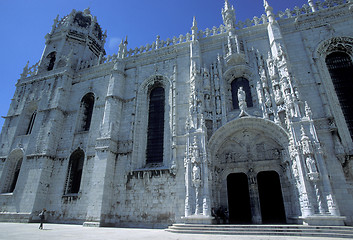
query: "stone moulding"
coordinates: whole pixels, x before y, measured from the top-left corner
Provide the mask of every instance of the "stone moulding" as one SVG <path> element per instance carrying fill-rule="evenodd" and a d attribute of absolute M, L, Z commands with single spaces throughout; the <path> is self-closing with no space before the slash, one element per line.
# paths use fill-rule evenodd
<path fill-rule="evenodd" d="M 175 175 L 172 170 L 172 169 L 165 167 L 161 166 L 163 167 L 149 168 L 145 168 L 133 170 L 133 171 L 128 173 L 128 179 L 133 179 L 131 178 L 140 179 L 148 178 L 150 179 L 154 177 L 160 177 L 163 175 L 168 174 L 171 176 L 175 177 Z"/>

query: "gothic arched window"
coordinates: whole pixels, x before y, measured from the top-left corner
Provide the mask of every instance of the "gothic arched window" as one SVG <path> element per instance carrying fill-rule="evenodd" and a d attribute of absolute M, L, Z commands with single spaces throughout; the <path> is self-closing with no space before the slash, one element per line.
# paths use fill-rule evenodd
<path fill-rule="evenodd" d="M 22 157 L 18 158 L 11 158 L 11 157 L 6 161 L 8 161 L 5 174 L 6 174 L 4 181 L 4 184 L 2 188 L 2 192 L 5 193 L 12 193 L 15 189 L 17 183 L 22 163 L 23 158 Z"/>
<path fill-rule="evenodd" d="M 81 118 L 80 131 L 88 131 L 90 128 L 93 110 L 94 104 L 94 94 L 92 93 L 88 93 L 82 98 L 81 103 L 81 110 L 80 108 L 81 115 L 80 113 Z"/>
<path fill-rule="evenodd" d="M 333 52 L 326 57 L 326 63 L 334 86 L 336 94 L 338 98 L 344 116 L 351 136 L 353 139 L 353 101 L 351 96 L 353 88 L 353 65 L 351 57 L 347 53 L 341 52 Z"/>
<path fill-rule="evenodd" d="M 48 54 L 47 59 L 48 63 L 47 70 L 49 71 L 53 70 L 56 59 L 56 52 L 50 52 L 52 53 Z"/>
<path fill-rule="evenodd" d="M 79 149 L 78 149 L 72 153 L 69 160 L 68 174 L 67 174 L 65 190 L 65 194 L 69 194 L 78 193 L 80 188 L 81 182 L 82 173 L 84 162 L 84 154 L 83 150 Z"/>
<path fill-rule="evenodd" d="M 149 97 L 149 102 L 148 125 L 147 143 L 146 154 L 146 163 L 163 163 L 163 153 L 164 131 L 164 123 L 165 101 L 165 93 L 163 87 L 156 87 L 151 90 Z"/>
<path fill-rule="evenodd" d="M 239 109 L 238 94 L 238 90 L 241 86 L 242 87 L 246 94 L 246 99 L 247 107 L 253 107 L 253 103 L 250 89 L 249 82 L 248 80 L 242 77 L 234 79 L 231 83 L 231 89 L 232 97 L 233 109 Z"/>
<path fill-rule="evenodd" d="M 31 134 L 33 127 L 34 123 L 37 113 L 36 109 L 31 116 L 29 123 L 27 128 L 26 135 Z"/>

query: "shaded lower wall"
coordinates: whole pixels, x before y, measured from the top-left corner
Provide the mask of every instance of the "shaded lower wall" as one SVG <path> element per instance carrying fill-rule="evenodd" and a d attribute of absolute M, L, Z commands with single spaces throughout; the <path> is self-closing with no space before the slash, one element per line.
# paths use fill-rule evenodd
<path fill-rule="evenodd" d="M 115 198 L 117 200 L 112 203 L 111 215 L 101 216 L 105 218 L 105 225 L 115 226 L 138 227 L 144 227 L 161 228 L 175 223 L 179 216 L 180 211 L 184 206 L 184 202 L 183 193 L 179 192 L 184 190 L 184 189 L 178 180 L 178 177 L 169 172 L 169 170 L 148 170 L 133 172 L 127 175 L 124 184 L 118 184 L 115 189 Z"/>

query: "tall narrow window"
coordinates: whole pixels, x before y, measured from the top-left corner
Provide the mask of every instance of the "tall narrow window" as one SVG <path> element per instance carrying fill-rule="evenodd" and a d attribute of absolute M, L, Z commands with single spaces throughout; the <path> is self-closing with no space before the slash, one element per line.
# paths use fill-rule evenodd
<path fill-rule="evenodd" d="M 164 130 L 165 94 L 163 87 L 155 87 L 150 94 L 149 105 L 148 128 L 147 142 L 146 159 L 146 163 L 163 163 L 163 148 L 164 134 Z"/>
<path fill-rule="evenodd" d="M 238 94 L 238 90 L 241 86 L 242 87 L 246 94 L 246 99 L 247 107 L 253 107 L 253 103 L 250 89 L 248 80 L 242 77 L 238 78 L 237 78 L 232 81 L 231 86 L 232 97 L 233 109 L 239 109 Z"/>
<path fill-rule="evenodd" d="M 77 150 L 71 154 L 69 161 L 69 165 L 67 177 L 66 182 L 65 193 L 68 194 L 78 193 L 80 188 L 81 182 L 82 173 L 84 161 L 84 152 L 80 149 Z"/>
<path fill-rule="evenodd" d="M 14 169 L 13 176 L 9 190 L 9 192 L 13 192 L 15 189 L 18 179 L 22 163 L 22 158 L 18 160 L 16 164 Z"/>
<path fill-rule="evenodd" d="M 351 136 L 353 139 L 353 102 L 351 97 L 353 88 L 353 64 L 351 59 L 349 55 L 343 52 L 336 52 L 329 54 L 326 58 L 326 62 L 334 87 L 344 116 Z"/>
<path fill-rule="evenodd" d="M 81 114 L 82 118 L 81 122 L 81 126 L 80 130 L 83 131 L 88 131 L 90 128 L 93 110 L 94 104 L 94 94 L 92 93 L 88 93 L 82 98 L 81 103 Z"/>
<path fill-rule="evenodd" d="M 4 180 L 4 184 L 5 183 L 2 189 L 2 192 L 5 193 L 12 193 L 15 189 L 17 183 L 22 163 L 22 159 L 24 159 L 22 157 L 18 159 L 17 160 L 9 158 L 8 161 L 9 161 L 6 170 L 6 176 Z"/>
<path fill-rule="evenodd" d="M 31 134 L 33 127 L 37 112 L 38 111 L 34 111 L 32 115 L 31 116 L 30 121 L 27 128 L 26 135 Z"/>
<path fill-rule="evenodd" d="M 48 64 L 47 70 L 49 71 L 53 70 L 56 59 L 56 52 L 50 52 L 52 53 L 48 54 L 47 58 Z"/>

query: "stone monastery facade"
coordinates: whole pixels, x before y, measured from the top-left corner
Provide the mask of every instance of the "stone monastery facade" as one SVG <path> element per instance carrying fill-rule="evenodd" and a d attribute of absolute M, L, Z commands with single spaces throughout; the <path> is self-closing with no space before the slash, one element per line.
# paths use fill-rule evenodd
<path fill-rule="evenodd" d="M 229 223 L 281 223 L 323 225 L 353 225 L 353 103 L 351 99 L 353 66 L 353 0 L 311 0 L 302 7 L 275 14 L 267 1 L 264 1 L 265 15 L 243 22 L 237 21 L 233 6 L 226 0 L 221 12 L 224 23 L 219 27 L 199 31 L 194 17 L 190 33 L 164 41 L 157 37 L 156 41 L 143 47 L 128 50 L 127 40 L 121 41 L 117 55 L 106 56 L 104 46 L 107 36 L 89 10 L 73 11 L 62 19 L 56 18 L 50 33 L 46 35 L 45 49 L 39 62 L 30 68 L 27 63 L 18 82 L 0 137 L 0 221 L 38 221 L 39 210 L 47 208 L 47 221 L 106 226 L 143 226 L 158 227 L 180 222 L 191 223 L 214 223 L 213 214 L 229 212 Z"/>

